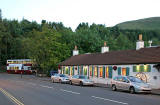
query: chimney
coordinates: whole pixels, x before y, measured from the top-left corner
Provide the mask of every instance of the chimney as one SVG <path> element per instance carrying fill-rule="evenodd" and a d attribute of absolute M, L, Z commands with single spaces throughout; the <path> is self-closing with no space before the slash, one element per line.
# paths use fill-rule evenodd
<path fill-rule="evenodd" d="M 144 48 L 144 41 L 142 39 L 142 34 L 140 34 L 139 37 L 139 39 L 136 43 L 136 50 L 138 50 L 142 48 Z"/>
<path fill-rule="evenodd" d="M 79 53 L 78 49 L 77 51 L 77 47 L 76 45 L 73 51 L 73 56 L 80 54 Z"/>
<path fill-rule="evenodd" d="M 109 46 L 108 48 L 106 42 L 104 42 L 104 45 L 101 49 L 101 53 L 109 52 Z"/>

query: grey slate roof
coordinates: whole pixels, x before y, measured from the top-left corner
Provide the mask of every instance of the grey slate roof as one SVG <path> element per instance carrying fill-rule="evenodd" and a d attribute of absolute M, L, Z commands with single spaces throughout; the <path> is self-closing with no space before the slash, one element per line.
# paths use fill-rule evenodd
<path fill-rule="evenodd" d="M 131 64 L 145 64 L 149 63 L 152 64 L 156 63 L 160 63 L 160 47 L 151 47 L 149 48 L 143 48 L 139 50 L 129 50 L 117 51 L 113 51 L 107 52 L 102 54 L 102 53 L 85 54 L 81 54 L 79 55 L 73 56 L 62 62 L 58 65 L 68 66 L 77 65 L 114 65 Z"/>

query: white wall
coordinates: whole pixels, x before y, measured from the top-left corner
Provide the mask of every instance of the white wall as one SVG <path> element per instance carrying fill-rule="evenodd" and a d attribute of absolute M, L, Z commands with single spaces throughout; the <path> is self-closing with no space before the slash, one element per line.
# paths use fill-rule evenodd
<path fill-rule="evenodd" d="M 151 88 L 156 89 L 160 89 L 160 72 L 157 72 L 159 71 L 152 66 L 155 64 L 148 64 L 151 65 L 151 72 L 143 72 L 147 77 L 147 83 L 150 84 Z M 106 67 L 110 66 L 114 67 L 112 66 L 117 66 L 117 70 L 113 70 L 112 73 L 112 78 L 118 75 L 118 67 L 124 68 L 129 67 L 130 71 L 129 69 L 129 75 L 132 76 L 136 76 L 137 73 L 140 73 L 138 72 L 133 72 L 133 65 L 105 65 Z M 105 78 L 107 77 L 103 78 L 99 77 L 96 77 L 92 76 L 94 77 L 89 76 L 91 80 L 92 80 L 96 83 L 107 84 L 111 84 L 111 78 Z M 75 75 L 78 74 L 78 70 L 75 70 Z M 94 65 L 92 66 L 97 66 L 101 67 L 99 66 L 105 66 L 103 65 Z M 154 79 L 155 76 L 157 79 Z M 89 73 L 91 72 L 87 73 L 87 74 L 91 74 Z M 97 73 L 100 74 L 100 73 L 101 72 Z M 139 64 L 142 65 L 144 64 Z M 89 69 L 89 66 L 88 67 Z M 106 75 L 106 72 L 105 73 Z"/>

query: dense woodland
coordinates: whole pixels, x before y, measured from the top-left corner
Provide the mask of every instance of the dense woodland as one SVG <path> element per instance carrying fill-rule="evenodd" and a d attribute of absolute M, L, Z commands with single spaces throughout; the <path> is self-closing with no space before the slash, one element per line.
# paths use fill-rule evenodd
<path fill-rule="evenodd" d="M 121 50 L 131 49 L 135 49 L 136 42 L 139 34 L 143 34 L 143 39 L 145 42 L 145 46 L 148 46 L 148 40 L 152 40 L 154 45 L 160 45 L 160 30 L 155 31 L 143 30 L 121 30 L 117 27 L 108 27 L 104 25 L 100 24 L 96 24 L 88 25 L 88 23 L 80 23 L 74 32 L 70 27 L 65 27 L 60 21 L 59 23 L 53 22 L 49 22 L 44 20 L 39 24 L 35 21 L 29 21 L 26 19 L 22 19 L 22 21 L 14 20 L 3 19 L 0 11 L 0 67 L 6 65 L 6 60 L 9 59 L 35 59 L 37 64 L 34 66 L 40 71 L 47 73 L 52 69 L 57 69 L 59 63 L 64 60 L 72 56 L 72 51 L 77 44 L 80 54 L 89 53 L 93 53 L 100 52 L 101 48 L 105 40 L 110 48 L 110 51 Z"/>

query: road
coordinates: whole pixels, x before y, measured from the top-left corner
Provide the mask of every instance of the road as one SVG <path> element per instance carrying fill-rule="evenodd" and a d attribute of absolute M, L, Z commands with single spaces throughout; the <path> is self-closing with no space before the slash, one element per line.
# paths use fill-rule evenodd
<path fill-rule="evenodd" d="M 127 92 L 122 91 L 114 92 L 113 90 L 112 92 L 110 88 L 92 87 L 85 86 L 83 87 L 78 86 L 74 85 L 64 84 L 55 83 L 51 83 L 51 81 L 45 81 L 31 75 L 23 75 L 23 78 L 21 79 L 20 75 L 14 74 L 0 74 L 0 105 L 160 105 L 160 96 L 156 95 L 146 94 L 131 94 Z"/>

